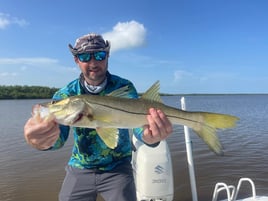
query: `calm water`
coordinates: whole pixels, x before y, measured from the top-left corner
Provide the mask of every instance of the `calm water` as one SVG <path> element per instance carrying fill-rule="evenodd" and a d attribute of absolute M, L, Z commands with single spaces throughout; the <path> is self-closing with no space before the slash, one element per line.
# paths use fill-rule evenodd
<path fill-rule="evenodd" d="M 226 113 L 238 116 L 240 119 L 236 128 L 219 132 L 219 136 L 225 149 L 225 156 L 222 157 L 216 156 L 208 150 L 207 146 L 192 132 L 191 135 L 193 146 L 193 151 L 198 197 L 200 201 L 204 201 L 211 200 L 214 187 L 217 182 L 225 182 L 228 184 L 236 185 L 240 177 L 250 177 L 255 182 L 257 194 L 262 195 L 268 195 L 268 113 L 268 95 L 234 95 L 218 96 L 186 96 L 187 110 L 197 110 Z M 45 100 L 6 100 L 0 102 L 0 201 L 56 201 L 57 197 L 64 175 L 64 167 L 68 160 L 72 145 L 71 137 L 65 147 L 57 151 L 43 152 L 32 149 L 25 142 L 23 136 L 23 125 L 30 116 L 32 105 L 41 102 Z M 174 181 L 175 196 L 174 200 L 179 201 L 191 201 L 191 192 L 184 140 L 183 127 L 177 126 L 173 135 L 168 140 L 173 161 Z M 164 97 L 165 104 L 180 107 L 180 97 Z M 240 191 L 242 196 L 247 196 L 248 189 L 247 185 Z"/>

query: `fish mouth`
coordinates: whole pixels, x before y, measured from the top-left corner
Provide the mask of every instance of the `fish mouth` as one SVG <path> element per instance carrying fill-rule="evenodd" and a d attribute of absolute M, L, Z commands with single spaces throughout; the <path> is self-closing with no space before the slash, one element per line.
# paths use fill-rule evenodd
<path fill-rule="evenodd" d="M 78 122 L 82 119 L 83 115 L 84 114 L 80 113 L 76 116 L 78 117 L 74 119 L 73 123 L 77 123 Z"/>

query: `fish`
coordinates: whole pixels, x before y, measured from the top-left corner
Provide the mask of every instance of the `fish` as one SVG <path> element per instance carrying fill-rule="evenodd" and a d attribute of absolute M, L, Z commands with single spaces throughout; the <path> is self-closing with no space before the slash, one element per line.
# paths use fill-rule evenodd
<path fill-rule="evenodd" d="M 94 128 L 100 137 L 109 148 L 113 149 L 117 146 L 118 140 L 119 129 L 129 129 L 142 127 L 148 124 L 146 116 L 148 115 L 149 108 L 154 108 L 162 110 L 171 123 L 177 125 L 182 125 L 192 129 L 208 146 L 216 155 L 223 155 L 223 147 L 216 132 L 220 129 L 225 129 L 235 127 L 236 123 L 239 119 L 238 117 L 232 115 L 200 111 L 187 111 L 166 105 L 162 102 L 159 92 L 161 82 L 157 81 L 140 97 L 136 99 L 127 98 L 129 88 L 126 86 L 118 89 L 104 96 L 100 96 L 85 94 L 72 96 L 62 100 L 54 102 L 36 105 L 33 109 L 33 117 L 38 120 L 43 119 L 48 120 L 53 119 L 60 124 L 75 127 Z"/>

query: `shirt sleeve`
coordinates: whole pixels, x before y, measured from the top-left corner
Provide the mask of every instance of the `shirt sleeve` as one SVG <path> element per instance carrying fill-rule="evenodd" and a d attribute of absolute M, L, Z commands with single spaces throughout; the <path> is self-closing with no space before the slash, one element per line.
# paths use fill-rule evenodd
<path fill-rule="evenodd" d="M 59 137 L 55 143 L 51 148 L 51 150 L 55 150 L 60 148 L 63 147 L 63 146 L 67 140 L 69 135 L 70 127 L 68 126 L 60 125 L 60 133 Z"/>
<path fill-rule="evenodd" d="M 56 150 L 61 148 L 62 147 L 63 147 L 69 136 L 70 127 L 68 126 L 63 125 L 59 125 L 60 130 L 60 134 L 59 137 L 52 147 L 46 150 Z M 54 95 L 52 99 L 53 101 L 57 101 L 67 98 L 68 96 L 65 92 L 64 94 L 64 90 L 60 90 L 58 91 L 57 91 Z"/>

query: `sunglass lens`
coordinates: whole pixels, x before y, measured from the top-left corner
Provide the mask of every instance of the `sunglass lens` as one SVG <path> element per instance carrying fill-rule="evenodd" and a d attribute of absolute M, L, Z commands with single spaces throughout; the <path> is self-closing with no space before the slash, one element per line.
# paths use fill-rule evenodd
<path fill-rule="evenodd" d="M 98 51 L 100 52 L 96 52 L 95 51 L 94 56 L 97 61 L 101 61 L 105 59 L 106 57 L 106 52 L 104 51 Z"/>
<path fill-rule="evenodd" d="M 85 53 L 77 55 L 79 60 L 82 62 L 87 62 L 91 59 L 91 55 L 88 53 Z"/>

